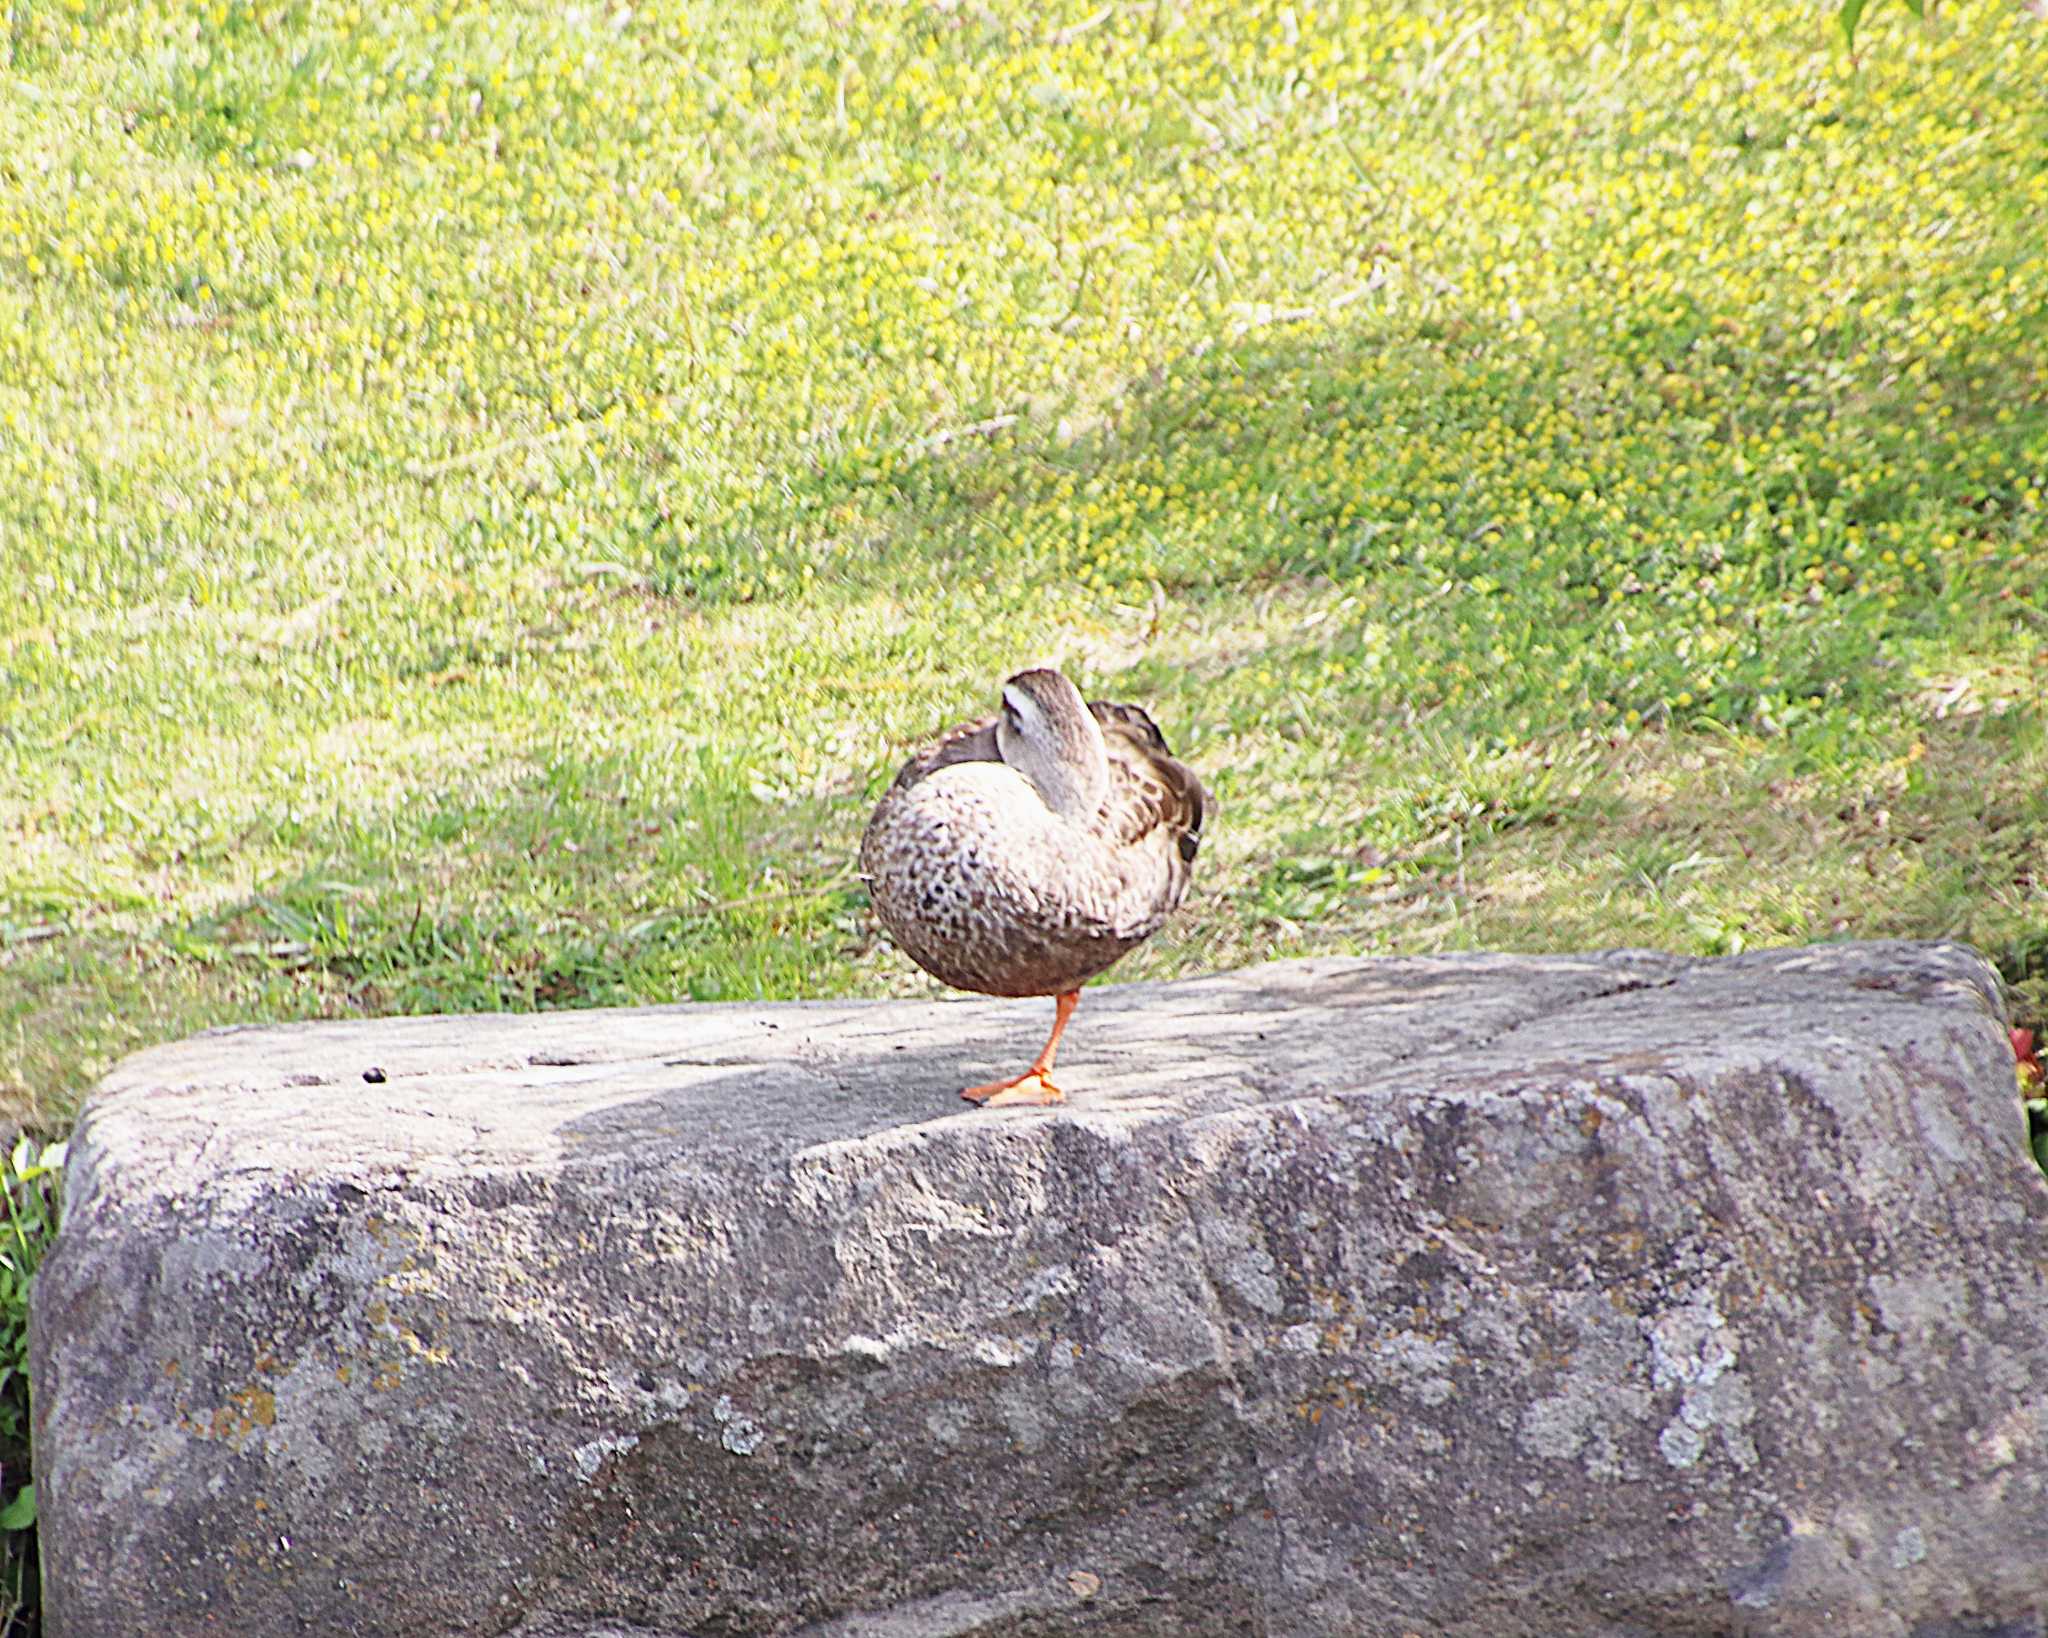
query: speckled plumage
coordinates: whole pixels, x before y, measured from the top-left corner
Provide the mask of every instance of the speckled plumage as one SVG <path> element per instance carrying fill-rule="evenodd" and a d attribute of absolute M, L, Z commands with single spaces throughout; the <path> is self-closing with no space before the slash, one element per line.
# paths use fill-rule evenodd
<path fill-rule="evenodd" d="M 1099 746 L 1062 745 L 1071 758 L 1101 757 L 1108 788 L 1097 809 L 1083 821 L 1055 812 L 1032 779 L 1004 758 L 996 718 L 955 727 L 907 762 L 871 818 L 861 847 L 861 864 L 876 910 L 898 946 L 920 966 L 948 985 L 1000 996 L 1055 995 L 1075 989 L 1155 932 L 1184 896 L 1199 843 L 1207 797 L 1196 775 L 1172 756 L 1151 717 L 1135 705 L 1089 703 Z M 1080 697 L 1054 672 L 1025 672 L 1010 680 L 1005 692 L 1038 679 L 1053 706 L 1071 696 L 1073 718 L 1081 715 Z"/>

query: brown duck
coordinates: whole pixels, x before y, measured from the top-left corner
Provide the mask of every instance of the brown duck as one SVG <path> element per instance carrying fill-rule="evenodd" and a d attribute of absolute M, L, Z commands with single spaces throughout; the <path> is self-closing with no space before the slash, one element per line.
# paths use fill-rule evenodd
<path fill-rule="evenodd" d="M 1084 701 L 1075 686 L 1057 670 L 1034 668 L 1007 679 L 998 716 L 952 728 L 905 764 L 866 827 L 860 861 L 876 910 L 897 945 L 925 970 L 948 985 L 1000 996 L 1054 995 L 1057 1009 L 1050 1039 L 1023 1075 L 964 1089 L 962 1097 L 987 1105 L 1059 1103 L 1064 1095 L 1050 1078 L 1058 1045 L 1084 983 L 1156 931 L 1183 898 L 1198 849 L 1208 798 L 1195 773 L 1173 757 L 1153 720 L 1137 705 Z"/>

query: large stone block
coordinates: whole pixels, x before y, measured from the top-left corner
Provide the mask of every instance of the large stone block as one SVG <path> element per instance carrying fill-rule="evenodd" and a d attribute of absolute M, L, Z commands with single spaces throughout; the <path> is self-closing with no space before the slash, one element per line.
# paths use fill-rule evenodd
<path fill-rule="evenodd" d="M 998 1634 L 2041 1633 L 2048 1600 L 2048 1194 L 2026 1157 L 1992 975 L 1959 947 L 1882 945 L 1775 951 L 1708 963 L 1647 954 L 1286 963 L 1190 982 L 1090 991 L 1061 1062 L 1066 1108 L 974 1112 L 953 1089 L 1028 1057 L 1046 1019 L 1031 1003 L 757 1005 L 367 1022 L 214 1034 L 131 1059 L 93 1099 L 74 1143 L 67 1226 L 40 1279 L 34 1343 L 47 1597 L 54 1638 L 144 1634 Z"/>

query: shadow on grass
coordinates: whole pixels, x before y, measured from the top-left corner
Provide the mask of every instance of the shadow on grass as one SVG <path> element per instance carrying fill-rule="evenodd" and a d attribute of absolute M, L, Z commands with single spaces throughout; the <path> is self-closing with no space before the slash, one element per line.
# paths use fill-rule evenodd
<path fill-rule="evenodd" d="M 1507 863 L 1570 861 L 1607 910 L 1652 853 L 1653 907 L 1618 919 L 1645 941 L 1709 952 L 1829 935 L 1972 936 L 2023 980 L 2046 928 L 2036 891 L 2048 838 L 2039 671 L 2048 619 L 2034 565 L 2023 412 L 2040 403 L 2048 325 L 2035 313 L 1999 343 L 1955 337 L 1923 358 L 1925 385 L 1868 381 L 1850 367 L 1867 337 L 1852 318 L 1804 347 L 1786 329 L 1678 302 L 1662 321 L 1601 334 L 1600 315 L 1561 313 L 1539 348 L 1472 319 L 1248 336 L 1160 371 L 1110 406 L 1096 432 L 1066 445 L 1038 434 L 957 449 L 886 476 L 822 469 L 788 480 L 810 510 L 874 508 L 894 529 L 874 577 L 897 565 L 1002 583 L 1152 634 L 1082 671 L 1085 685 L 1143 697 L 1220 790 L 1225 858 L 1210 857 L 1207 948 L 1225 961 L 1348 939 L 1456 943 L 1493 936 L 1538 949 L 1615 936 L 1615 917 L 1556 902 L 1557 885 L 1488 881 Z M 1223 642 L 1158 637 L 1162 610 L 1183 629 L 1224 628 Z M 1234 824 L 1256 831 L 1258 857 L 1227 857 Z M 1719 862 L 1720 881 L 1686 881 L 1693 855 Z"/>
<path fill-rule="evenodd" d="M 1739 727 L 1794 737 L 1817 764 L 1856 758 L 1869 713 L 1894 709 L 1958 651 L 2019 656 L 2028 633 L 2048 632 L 2037 576 L 2025 570 L 2031 531 L 2021 411 L 2040 402 L 2042 372 L 2014 365 L 2048 356 L 2048 320 L 2035 313 L 1999 345 L 1952 335 L 1921 386 L 1863 380 L 1850 361 L 1874 341 L 1852 318 L 1805 347 L 1767 320 L 1734 339 L 1735 316 L 1679 299 L 1661 320 L 1607 331 L 1602 314 L 1551 314 L 1540 346 L 1487 317 L 1367 321 L 1305 333 L 1258 332 L 1156 370 L 1106 407 L 1093 432 L 1065 444 L 1041 425 L 951 444 L 885 469 L 869 459 L 825 460 L 788 473 L 702 533 L 714 556 L 833 564 L 845 579 L 882 588 L 903 577 L 1012 584 L 1043 597 L 1141 606 L 1158 597 L 1208 606 L 1310 587 L 1321 629 L 1280 647 L 1349 652 L 1348 692 L 1358 711 L 1447 712 L 1483 730 L 1526 734 L 1644 722 Z M 850 555 L 844 541 L 866 529 L 879 544 Z"/>
<path fill-rule="evenodd" d="M 128 933 L 90 924 L 4 951 L 10 971 L 0 1029 L 15 1038 L 23 1085 L 12 1098 L 26 1117 L 47 1124 L 126 1050 L 219 1023 L 366 1014 L 485 1011 L 796 994 L 843 987 L 849 954 L 866 936 L 860 890 L 845 862 L 851 846 L 815 804 L 771 802 L 746 790 L 741 773 L 706 757 L 653 774 L 623 758 L 557 757 L 506 776 L 460 778 L 417 789 L 381 812 L 257 823 L 250 844 L 282 863 L 252 890 L 205 909 L 148 921 L 130 914 Z"/>
<path fill-rule="evenodd" d="M 785 991 L 815 964 L 795 954 L 806 943 L 828 946 L 847 932 L 856 894 L 850 873 L 800 837 L 813 831 L 816 815 L 767 802 L 740 787 L 736 771 L 702 758 L 677 788 L 649 793 L 628 761 L 557 759 L 510 785 L 424 792 L 374 836 L 357 829 L 307 839 L 299 851 L 322 862 L 204 917 L 167 928 L 164 937 L 202 959 L 253 960 L 317 973 L 341 986 L 364 1011 L 491 1010 L 619 1003 L 657 998 L 711 1000 Z"/>

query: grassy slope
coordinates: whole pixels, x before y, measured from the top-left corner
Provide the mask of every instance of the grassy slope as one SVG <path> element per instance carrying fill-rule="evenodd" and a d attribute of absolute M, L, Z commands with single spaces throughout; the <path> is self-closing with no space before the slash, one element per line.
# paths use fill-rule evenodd
<path fill-rule="evenodd" d="M 1150 706 L 1218 790 L 1224 815 L 1191 909 L 1123 975 L 1193 971 L 1291 951 L 1642 943 L 1705 951 L 1842 934 L 1963 934 L 2021 969 L 2048 959 L 2043 492 L 2048 483 L 2047 29 L 1991 4 L 1872 16 L 1857 70 L 1810 7 L 1059 5 L 128 5 L 72 0 L 0 22 L 0 1087 L 21 1111 L 55 1121 L 112 1058 L 224 1019 L 918 989 L 924 982 L 873 941 L 847 862 L 869 799 L 914 738 L 989 701 L 995 677 L 1044 656 Z"/>

